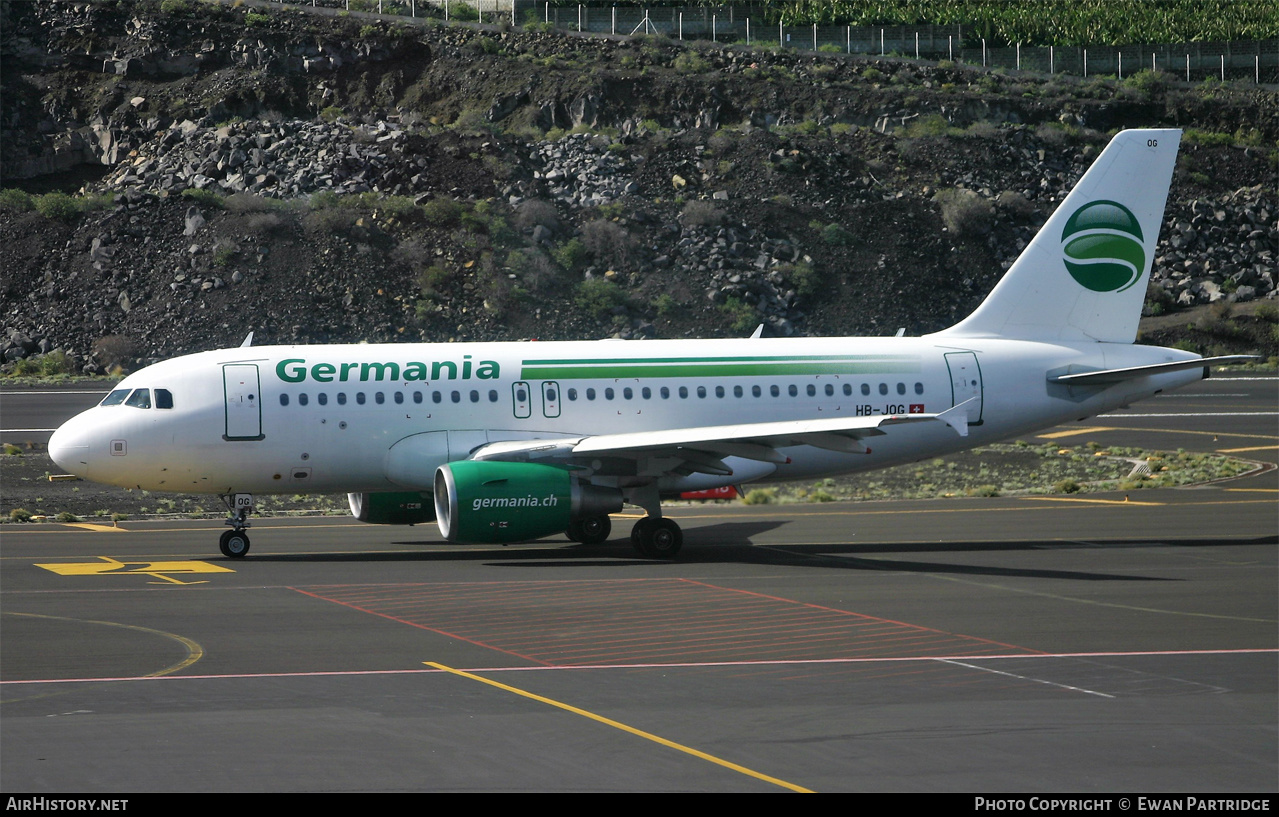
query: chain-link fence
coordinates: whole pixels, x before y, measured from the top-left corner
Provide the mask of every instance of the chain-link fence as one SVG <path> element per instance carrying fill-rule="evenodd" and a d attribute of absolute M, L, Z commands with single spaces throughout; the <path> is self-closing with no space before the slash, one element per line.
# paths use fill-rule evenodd
<path fill-rule="evenodd" d="M 1189 83 L 1208 79 L 1279 83 L 1279 40 L 1178 44 L 1072 47 L 991 46 L 964 26 L 788 26 L 760 22 L 766 16 L 760 3 L 707 7 L 559 5 L 529 0 L 310 0 L 309 5 L 398 16 L 430 16 L 462 21 L 540 23 L 565 31 L 627 36 L 655 35 L 683 41 L 708 41 L 721 44 L 920 59 L 994 68 L 1089 76 L 1127 77 L 1144 69 L 1166 72 Z"/>

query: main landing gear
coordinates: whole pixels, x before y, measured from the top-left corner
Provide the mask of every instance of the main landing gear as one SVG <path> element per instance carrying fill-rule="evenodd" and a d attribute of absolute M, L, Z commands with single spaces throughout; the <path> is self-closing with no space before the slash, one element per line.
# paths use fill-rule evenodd
<path fill-rule="evenodd" d="M 636 522 L 631 532 L 631 543 L 639 555 L 648 559 L 673 559 L 679 552 L 683 543 L 682 530 L 673 520 L 662 517 L 658 487 L 655 482 L 629 489 L 626 493 L 626 502 L 643 508 L 649 514 Z"/>
<path fill-rule="evenodd" d="M 679 552 L 682 546 L 682 530 L 672 519 L 648 516 L 636 522 L 631 533 L 631 542 L 636 551 L 645 558 L 654 559 L 673 559 Z"/>
<path fill-rule="evenodd" d="M 566 533 L 567 537 L 573 541 L 589 545 L 602 543 L 608 539 L 612 527 L 610 518 L 606 515 L 583 518 L 570 523 Z"/>
<path fill-rule="evenodd" d="M 224 524 L 232 528 L 222 533 L 219 542 L 220 550 L 225 557 L 235 559 L 244 558 L 250 550 L 250 540 L 245 531 L 251 524 L 247 517 L 253 506 L 252 494 L 228 494 L 219 496 L 228 508 L 229 515 Z"/>

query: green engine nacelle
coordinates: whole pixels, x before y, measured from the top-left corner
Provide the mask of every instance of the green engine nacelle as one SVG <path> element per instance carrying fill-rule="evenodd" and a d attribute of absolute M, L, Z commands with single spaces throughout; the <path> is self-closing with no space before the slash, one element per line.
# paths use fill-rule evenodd
<path fill-rule="evenodd" d="M 348 493 L 348 500 L 353 516 L 363 522 L 377 524 L 410 525 L 428 522 L 435 520 L 434 506 L 429 493 L 415 492 L 380 492 L 376 493 Z"/>
<path fill-rule="evenodd" d="M 565 531 L 575 520 L 614 513 L 622 508 L 622 496 L 618 489 L 592 485 L 573 478 L 568 470 L 552 466 L 523 462 L 459 461 L 438 467 L 435 477 L 435 515 L 441 532 L 448 541 L 468 543 L 502 543 L 532 539 Z"/>

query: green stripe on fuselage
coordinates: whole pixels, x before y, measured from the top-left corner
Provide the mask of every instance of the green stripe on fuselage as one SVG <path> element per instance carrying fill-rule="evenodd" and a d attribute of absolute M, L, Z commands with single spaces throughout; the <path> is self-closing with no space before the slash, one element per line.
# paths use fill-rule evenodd
<path fill-rule="evenodd" d="M 893 356 L 853 357 L 832 355 L 787 358 L 765 357 L 596 359 L 592 360 L 525 360 L 520 379 L 531 380 L 668 378 L 771 376 L 776 377 L 811 375 L 860 375 L 917 372 L 921 369 L 918 356 Z"/>

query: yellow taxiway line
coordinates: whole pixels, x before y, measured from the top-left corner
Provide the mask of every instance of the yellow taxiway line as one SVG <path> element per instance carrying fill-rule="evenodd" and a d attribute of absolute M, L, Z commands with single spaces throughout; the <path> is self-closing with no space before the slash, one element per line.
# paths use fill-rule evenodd
<path fill-rule="evenodd" d="M 429 661 L 425 665 L 454 675 L 472 680 L 567 711 L 637 736 L 754 778 L 795 792 L 814 793 L 809 789 L 760 773 L 731 762 L 590 712 L 564 703 L 474 674 Z"/>

